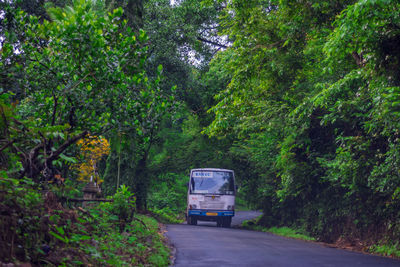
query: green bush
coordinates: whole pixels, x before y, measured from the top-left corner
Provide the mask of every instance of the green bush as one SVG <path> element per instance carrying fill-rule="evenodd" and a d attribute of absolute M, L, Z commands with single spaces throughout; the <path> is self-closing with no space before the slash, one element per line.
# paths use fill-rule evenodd
<path fill-rule="evenodd" d="M 43 253 L 41 246 L 43 242 L 45 235 L 41 230 L 41 225 L 44 221 L 43 217 L 44 213 L 43 201 L 42 196 L 35 187 L 31 179 L 18 179 L 10 178 L 5 171 L 0 171 L 0 233 L 0 261 L 9 261 L 16 259 L 23 261 L 30 261 L 37 262 Z"/>
<path fill-rule="evenodd" d="M 167 173 L 160 176 L 158 179 L 154 181 L 152 188 L 148 196 L 148 208 L 156 214 L 163 222 L 168 223 L 174 223 L 181 222 L 183 218 L 186 209 L 187 191 L 187 185 L 188 180 L 187 175 L 171 173 Z"/>
<path fill-rule="evenodd" d="M 113 202 L 94 204 L 85 209 L 79 208 L 69 209 L 62 207 L 55 194 L 50 190 L 40 191 L 30 179 L 16 179 L 8 177 L 5 172 L 1 170 L 0 190 L 0 262 L 7 263 L 29 262 L 35 265 L 48 264 L 59 266 L 150 266 L 169 266 L 169 251 L 155 219 L 142 215 L 135 215 L 135 198 L 127 186 L 121 186 L 112 198 Z"/>
<path fill-rule="evenodd" d="M 370 252 L 375 253 L 386 256 L 393 256 L 399 258 L 400 258 L 400 248 L 398 240 L 396 243 L 392 244 L 377 244 L 370 247 L 369 250 Z"/>
<path fill-rule="evenodd" d="M 136 207 L 134 194 L 130 192 L 128 187 L 122 184 L 112 198 L 113 202 L 105 204 L 104 207 L 106 207 L 109 213 L 113 215 L 118 217 L 118 221 L 120 226 L 120 231 L 122 232 L 125 225 L 131 221 Z"/>

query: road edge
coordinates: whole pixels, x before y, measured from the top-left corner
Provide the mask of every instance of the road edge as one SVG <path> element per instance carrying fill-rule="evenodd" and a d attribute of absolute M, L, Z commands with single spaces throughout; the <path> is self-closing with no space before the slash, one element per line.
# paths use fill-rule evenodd
<path fill-rule="evenodd" d="M 168 237 L 166 233 L 168 232 L 167 225 L 160 223 L 163 235 L 165 239 L 167 245 L 170 251 L 170 262 L 169 267 L 171 267 L 175 265 L 176 256 L 177 252 L 176 248 L 169 238 Z"/>

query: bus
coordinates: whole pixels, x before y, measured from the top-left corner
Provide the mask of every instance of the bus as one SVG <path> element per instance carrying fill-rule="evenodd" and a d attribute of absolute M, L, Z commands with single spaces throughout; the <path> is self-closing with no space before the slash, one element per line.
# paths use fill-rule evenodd
<path fill-rule="evenodd" d="M 236 191 L 234 171 L 233 170 L 212 168 L 202 168 L 198 169 L 192 169 L 190 172 L 190 178 L 188 186 L 187 205 L 186 219 L 188 224 L 193 225 L 197 225 L 197 221 L 215 221 L 218 227 L 230 227 L 231 225 L 232 218 L 235 214 L 235 197 Z"/>

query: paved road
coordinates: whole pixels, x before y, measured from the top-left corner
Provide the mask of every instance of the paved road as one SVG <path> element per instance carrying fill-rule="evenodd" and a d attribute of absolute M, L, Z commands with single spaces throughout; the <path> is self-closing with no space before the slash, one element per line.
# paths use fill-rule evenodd
<path fill-rule="evenodd" d="M 325 247 L 319 244 L 281 237 L 266 233 L 236 229 L 218 228 L 211 222 L 199 222 L 199 226 L 184 225 L 168 225 L 166 234 L 176 249 L 175 267 L 201 266 L 274 266 L 330 266 L 364 266 L 396 266 L 400 267 L 400 261 L 376 256 L 372 256 L 338 249 Z M 239 223 L 240 218 L 248 218 L 250 216 L 258 216 L 257 213 L 252 214 L 248 212 L 238 212 L 236 220 L 233 221 L 233 225 Z"/>

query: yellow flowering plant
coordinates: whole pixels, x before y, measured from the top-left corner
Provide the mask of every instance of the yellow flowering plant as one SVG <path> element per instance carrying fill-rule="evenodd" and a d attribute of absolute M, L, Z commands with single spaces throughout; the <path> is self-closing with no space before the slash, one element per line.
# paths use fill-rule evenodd
<path fill-rule="evenodd" d="M 79 171 L 78 180 L 81 181 L 87 182 L 91 180 L 100 185 L 103 181 L 100 177 L 97 171 L 98 167 L 98 164 L 103 157 L 109 154 L 110 150 L 110 145 L 107 139 L 101 136 L 93 136 L 89 135 L 89 136 L 85 138 L 78 141 L 77 144 L 80 148 L 81 158 L 83 159 L 81 163 L 75 164 L 74 168 Z"/>

